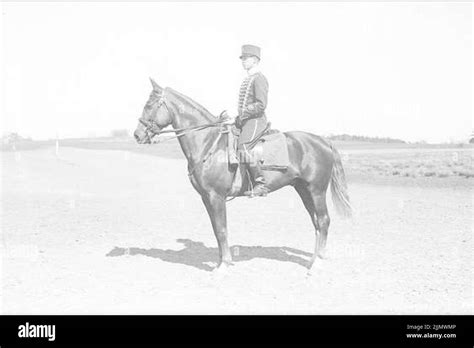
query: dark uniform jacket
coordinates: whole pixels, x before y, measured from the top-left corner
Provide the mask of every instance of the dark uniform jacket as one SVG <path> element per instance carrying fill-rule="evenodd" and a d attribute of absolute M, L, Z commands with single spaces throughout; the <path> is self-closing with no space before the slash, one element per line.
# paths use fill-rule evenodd
<path fill-rule="evenodd" d="M 265 109 L 267 105 L 268 85 L 267 79 L 265 77 L 261 72 L 257 72 L 246 77 L 242 83 L 239 95 L 238 114 L 241 122 L 240 123 L 241 133 L 239 139 L 239 144 L 240 146 L 250 142 L 265 129 L 267 125 L 267 121 L 265 113 Z"/>

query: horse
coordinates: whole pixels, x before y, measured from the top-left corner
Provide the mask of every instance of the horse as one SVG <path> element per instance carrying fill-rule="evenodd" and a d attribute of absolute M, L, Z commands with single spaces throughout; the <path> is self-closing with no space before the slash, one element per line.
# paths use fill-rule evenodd
<path fill-rule="evenodd" d="M 243 191 L 233 191 L 233 183 L 237 169 L 224 160 L 227 147 L 227 138 L 221 136 L 222 121 L 192 99 L 169 87 L 163 88 L 150 78 L 153 88 L 133 136 L 139 144 L 150 144 L 155 136 L 165 132 L 174 132 L 188 163 L 188 174 L 193 187 L 200 195 L 209 216 L 219 249 L 219 261 L 216 270 L 232 265 L 232 255 L 229 248 L 226 209 L 228 197 L 241 196 Z M 308 265 L 309 272 L 316 261 L 326 258 L 326 245 L 330 221 L 326 201 L 326 194 L 329 184 L 331 184 L 332 199 L 337 212 L 344 217 L 350 217 L 352 210 L 349 199 L 344 171 L 339 153 L 330 142 L 317 135 L 301 131 L 284 132 L 288 149 L 290 164 L 286 171 L 265 171 L 265 177 L 269 193 L 289 185 L 293 186 L 300 197 L 310 217 L 315 233 L 315 241 L 314 252 Z M 171 125 L 173 130 L 163 129 Z"/>

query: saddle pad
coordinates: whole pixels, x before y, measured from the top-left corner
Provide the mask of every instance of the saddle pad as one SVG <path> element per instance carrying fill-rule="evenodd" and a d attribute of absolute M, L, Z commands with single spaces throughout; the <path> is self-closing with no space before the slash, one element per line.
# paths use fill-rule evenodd
<path fill-rule="evenodd" d="M 256 158 L 262 161 L 262 169 L 267 170 L 285 170 L 290 164 L 287 144 L 286 137 L 283 133 L 279 132 L 274 132 L 276 133 L 265 134 L 255 146 L 252 152 Z"/>

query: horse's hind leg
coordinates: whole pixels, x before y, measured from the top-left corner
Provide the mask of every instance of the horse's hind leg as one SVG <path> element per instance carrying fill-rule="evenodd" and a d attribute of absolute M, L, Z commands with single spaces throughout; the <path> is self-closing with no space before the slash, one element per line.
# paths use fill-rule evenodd
<path fill-rule="evenodd" d="M 320 192 L 316 190 L 312 190 L 308 185 L 301 183 L 294 186 L 300 196 L 315 228 L 315 245 L 314 252 L 308 267 L 310 270 L 317 258 L 324 258 L 324 252 L 327 238 L 329 223 L 330 221 L 326 204 L 326 196 L 325 192 Z"/>
<path fill-rule="evenodd" d="M 316 245 L 315 250 L 315 255 L 313 255 L 313 258 L 317 257 L 324 258 L 326 257 L 325 254 L 328 231 L 330 223 L 330 218 L 328 212 L 326 201 L 326 191 L 322 192 L 312 193 L 313 200 L 314 202 L 319 229 L 319 233 L 317 237 Z"/>
<path fill-rule="evenodd" d="M 310 217 L 314 227 L 315 231 L 316 240 L 315 245 L 315 251 L 312 257 L 308 266 L 308 269 L 311 269 L 312 265 L 313 265 L 316 258 L 316 252 L 318 251 L 319 239 L 319 229 L 313 197 L 308 187 L 305 183 L 300 183 L 296 185 L 295 184 L 295 188 L 303 202 L 304 205 Z"/>

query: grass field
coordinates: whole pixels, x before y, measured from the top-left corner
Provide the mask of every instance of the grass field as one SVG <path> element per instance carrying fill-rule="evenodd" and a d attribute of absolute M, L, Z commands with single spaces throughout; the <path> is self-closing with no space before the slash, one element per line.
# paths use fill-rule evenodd
<path fill-rule="evenodd" d="M 346 153 L 343 158 L 346 169 L 348 173 L 370 176 L 399 177 L 422 178 L 446 178 L 459 177 L 468 179 L 474 177 L 474 171 L 472 165 L 474 154 L 473 149 L 441 148 L 439 149 L 408 149 L 396 151 L 363 151 L 359 152 L 355 151 Z"/>
<path fill-rule="evenodd" d="M 399 181 L 405 178 L 410 180 L 417 179 L 427 182 L 439 182 L 439 179 L 449 179 L 453 180 L 462 179 L 470 179 L 474 178 L 473 160 L 474 156 L 474 146 L 468 144 L 454 145 L 421 145 L 417 144 L 381 143 L 338 141 L 332 142 L 341 153 L 346 173 L 349 177 L 359 181 L 382 180 L 392 180 Z M 161 142 L 150 145 L 139 145 L 131 138 L 105 138 L 65 139 L 59 141 L 60 147 L 72 147 L 99 150 L 119 150 L 151 155 L 165 158 L 178 159 L 184 158 L 178 143 L 175 139 L 169 140 L 163 137 Z M 31 150 L 55 146 L 54 140 L 46 141 L 24 141 L 16 144 L 15 150 Z M 2 146 L 3 151 L 13 151 L 12 145 Z"/>

